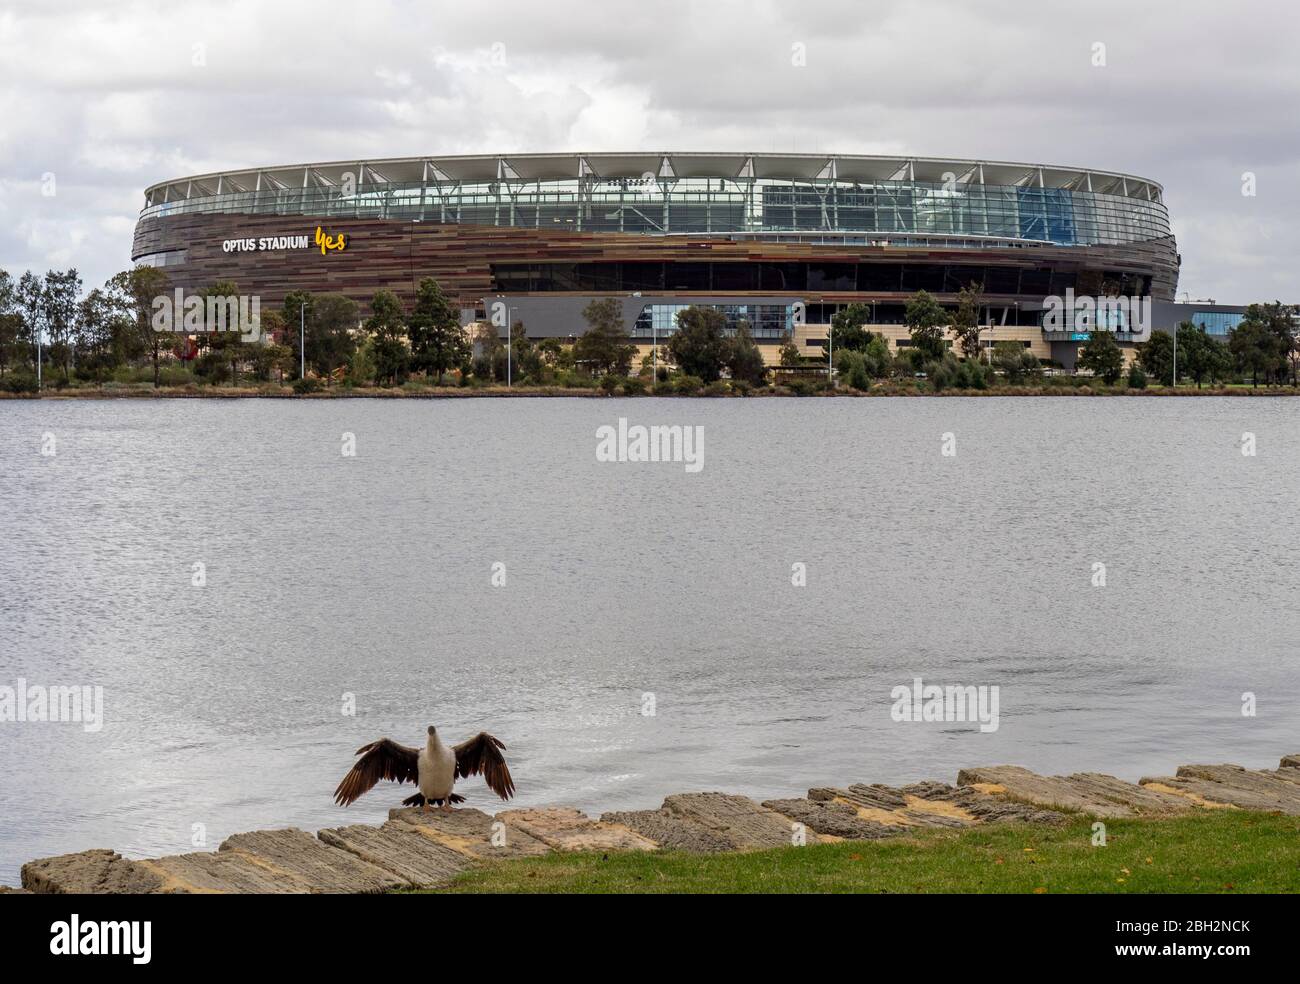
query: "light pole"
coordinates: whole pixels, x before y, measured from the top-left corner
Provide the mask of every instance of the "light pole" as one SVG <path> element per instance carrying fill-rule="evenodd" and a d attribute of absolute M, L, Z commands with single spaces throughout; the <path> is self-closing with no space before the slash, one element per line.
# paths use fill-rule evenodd
<path fill-rule="evenodd" d="M 305 301 L 300 306 L 300 379 L 305 379 Z"/>
<path fill-rule="evenodd" d="M 1173 368 L 1171 385 L 1175 389 L 1177 385 L 1177 343 L 1178 325 L 1175 324 L 1173 330 Z"/>
<path fill-rule="evenodd" d="M 511 345 L 513 330 L 513 317 L 511 312 L 517 310 L 517 307 L 513 307 L 507 306 L 507 382 L 508 388 L 512 387 L 512 358 Z"/>
<path fill-rule="evenodd" d="M 833 338 L 834 326 L 832 317 L 828 332 L 828 385 L 834 387 L 833 352 Z M 818 304 L 822 309 L 822 314 L 824 317 L 824 298 L 819 298 Z"/>

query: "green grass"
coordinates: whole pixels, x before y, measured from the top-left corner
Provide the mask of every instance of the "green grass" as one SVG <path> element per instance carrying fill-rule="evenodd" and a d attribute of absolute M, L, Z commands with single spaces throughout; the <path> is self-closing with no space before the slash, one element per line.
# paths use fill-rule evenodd
<path fill-rule="evenodd" d="M 1092 820 L 1079 819 L 1061 827 L 1004 823 L 958 831 L 932 830 L 885 840 L 784 848 L 744 854 L 695 855 L 676 852 L 555 854 L 539 858 L 495 862 L 460 876 L 447 890 L 462 893 L 788 893 L 801 892 L 948 893 L 1276 893 L 1300 891 L 1300 818 L 1233 810 L 1214 810 L 1169 820 L 1113 820 L 1106 823 L 1107 847 L 1092 847 Z"/>

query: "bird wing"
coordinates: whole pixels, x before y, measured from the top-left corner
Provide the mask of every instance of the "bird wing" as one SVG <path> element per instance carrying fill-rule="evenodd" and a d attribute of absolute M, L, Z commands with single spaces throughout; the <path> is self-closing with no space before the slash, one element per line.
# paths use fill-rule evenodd
<path fill-rule="evenodd" d="M 349 805 L 381 780 L 418 782 L 418 750 L 398 744 L 386 737 L 361 747 L 356 753 L 360 757 L 340 783 L 335 792 L 335 802 L 343 806 Z"/>
<path fill-rule="evenodd" d="M 481 732 L 476 736 L 454 746 L 457 778 L 484 774 L 487 785 L 503 799 L 509 799 L 514 793 L 515 789 L 512 777 L 501 751 L 506 747 L 499 739 L 485 732 Z"/>

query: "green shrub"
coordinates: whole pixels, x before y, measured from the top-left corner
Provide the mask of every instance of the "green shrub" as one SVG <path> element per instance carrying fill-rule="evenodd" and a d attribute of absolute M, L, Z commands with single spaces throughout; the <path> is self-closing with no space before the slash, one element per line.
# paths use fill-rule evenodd
<path fill-rule="evenodd" d="M 684 374 L 676 377 L 672 382 L 673 390 L 677 395 L 692 395 L 696 394 L 703 388 L 704 382 L 700 377 Z"/>
<path fill-rule="evenodd" d="M 322 387 L 319 379 L 312 377 L 305 377 L 295 380 L 292 385 L 292 388 L 295 393 L 301 395 L 319 392 Z"/>
<path fill-rule="evenodd" d="M 1131 364 L 1128 372 L 1127 381 L 1128 387 L 1134 389 L 1143 389 L 1147 388 L 1147 376 L 1141 365 L 1136 361 Z"/>
<path fill-rule="evenodd" d="M 709 397 L 718 397 L 730 395 L 731 388 L 727 381 L 719 379 L 708 384 L 704 388 L 703 395 Z"/>
<path fill-rule="evenodd" d="M 618 389 L 622 378 L 612 373 L 608 373 L 600 378 L 599 385 L 600 389 L 608 395 L 613 395 Z"/>
<path fill-rule="evenodd" d="M 623 381 L 622 388 L 624 396 L 640 396 L 644 394 L 646 390 L 646 384 L 644 380 L 639 378 L 629 378 Z"/>
<path fill-rule="evenodd" d="M 38 391 L 37 382 L 35 374 L 19 371 L 14 371 L 0 379 L 0 390 L 11 393 L 34 393 Z"/>
<path fill-rule="evenodd" d="M 737 380 L 733 379 L 731 382 L 731 390 L 734 395 L 741 396 L 748 396 L 753 388 L 749 383 L 743 380 Z"/>

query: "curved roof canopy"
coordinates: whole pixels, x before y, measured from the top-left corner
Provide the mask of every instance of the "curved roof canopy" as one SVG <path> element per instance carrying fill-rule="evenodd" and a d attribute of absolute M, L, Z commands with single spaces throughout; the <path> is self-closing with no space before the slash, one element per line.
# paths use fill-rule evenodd
<path fill-rule="evenodd" d="M 381 187 L 388 184 L 514 182 L 639 179 L 671 183 L 679 179 L 709 178 L 862 184 L 890 181 L 1031 187 L 1077 190 L 1162 203 L 1163 187 L 1150 179 L 1114 172 L 1040 164 L 935 158 L 853 155 L 645 152 L 436 156 L 346 161 L 232 170 L 178 178 L 154 184 L 145 191 L 145 207 L 171 201 L 273 189 L 338 187 L 351 175 L 357 190 Z"/>

